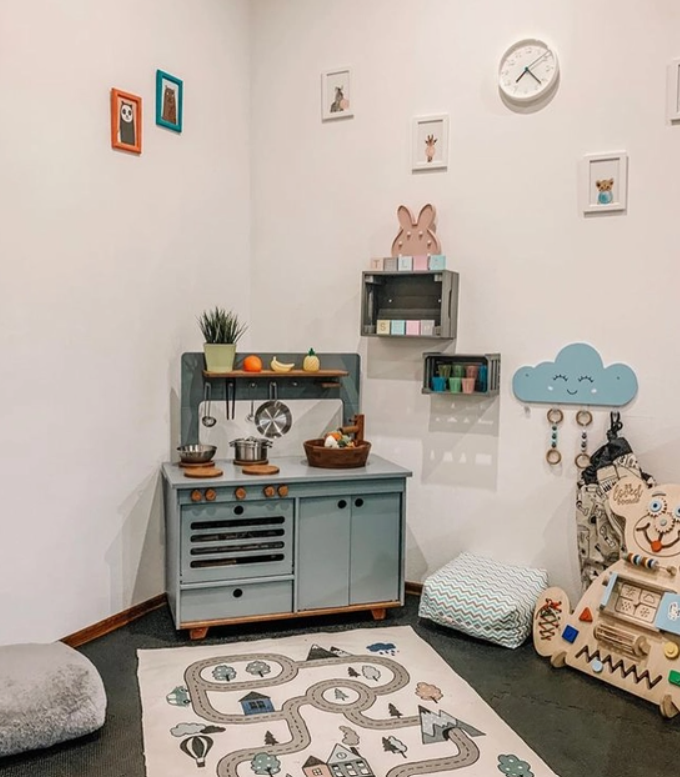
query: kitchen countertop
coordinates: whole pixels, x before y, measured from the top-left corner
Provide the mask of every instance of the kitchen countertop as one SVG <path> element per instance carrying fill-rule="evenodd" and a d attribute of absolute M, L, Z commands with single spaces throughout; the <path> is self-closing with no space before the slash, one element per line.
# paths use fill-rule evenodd
<path fill-rule="evenodd" d="M 222 476 L 204 479 L 184 476 L 185 470 L 174 463 L 167 462 L 162 465 L 163 474 L 172 488 L 195 487 L 202 485 L 239 485 L 260 482 L 274 483 L 283 481 L 289 483 L 316 480 L 339 482 L 344 481 L 355 481 L 365 479 L 387 479 L 397 477 L 412 477 L 411 471 L 379 456 L 370 454 L 366 466 L 357 468 L 335 469 L 310 467 L 305 456 L 269 457 L 269 463 L 278 467 L 280 471 L 272 475 L 251 475 L 243 474 L 240 466 L 234 465 L 233 461 L 216 459 L 213 465 L 224 471 Z"/>

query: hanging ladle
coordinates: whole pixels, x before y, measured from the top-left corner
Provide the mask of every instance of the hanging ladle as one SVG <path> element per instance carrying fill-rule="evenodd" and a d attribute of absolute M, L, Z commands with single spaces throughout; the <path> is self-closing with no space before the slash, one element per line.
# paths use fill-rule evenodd
<path fill-rule="evenodd" d="M 211 383 L 206 382 L 204 390 L 204 415 L 202 418 L 203 425 L 207 427 L 213 427 L 218 420 L 210 415 L 211 405 Z"/>

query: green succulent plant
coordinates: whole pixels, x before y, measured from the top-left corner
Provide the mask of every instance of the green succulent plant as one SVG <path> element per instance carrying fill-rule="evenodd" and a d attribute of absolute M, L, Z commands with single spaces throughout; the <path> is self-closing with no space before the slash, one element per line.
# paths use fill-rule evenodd
<path fill-rule="evenodd" d="M 240 323 L 238 315 L 235 313 L 216 306 L 213 310 L 204 311 L 197 320 L 206 344 L 236 344 L 247 329 L 247 325 Z"/>

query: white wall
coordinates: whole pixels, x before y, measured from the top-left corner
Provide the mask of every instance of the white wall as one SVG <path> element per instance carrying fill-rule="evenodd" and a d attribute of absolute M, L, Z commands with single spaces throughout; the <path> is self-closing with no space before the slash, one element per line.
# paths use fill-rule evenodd
<path fill-rule="evenodd" d="M 549 437 L 544 406 L 525 410 L 510 394 L 511 375 L 520 365 L 551 359 L 569 342 L 586 341 L 596 346 L 607 362 L 624 361 L 637 370 L 640 395 L 624 412 L 625 433 L 645 468 L 660 480 L 680 478 L 680 426 L 675 395 L 680 373 L 676 350 L 679 268 L 675 235 L 679 198 L 680 128 L 665 123 L 665 67 L 680 51 L 680 9 L 675 0 L 548 3 L 537 0 L 474 2 L 382 0 L 255 0 L 253 59 L 253 300 L 254 342 L 271 350 L 359 350 L 364 359 L 363 405 L 374 450 L 414 470 L 408 496 L 408 579 L 420 580 L 463 549 L 548 568 L 552 581 L 576 593 L 578 580 L 573 506 L 579 431 L 570 410 L 559 440 L 567 465 L 551 470 L 543 460 Z M 436 344 L 359 338 L 360 275 L 372 256 L 388 254 L 397 228 L 396 207 L 403 203 L 416 210 L 428 201 L 437 205 L 442 249 L 461 276 L 458 353 L 502 352 L 502 392 L 496 401 L 469 399 L 456 403 L 420 394 L 421 353 Z M 562 83 L 553 101 L 539 113 L 521 114 L 508 110 L 498 97 L 495 78 L 500 55 L 515 39 L 542 36 L 555 46 L 562 65 Z M 577 209 L 577 163 L 583 154 L 624 149 L 630 154 L 629 214 L 585 220 Z M 410 170 L 410 129 L 413 116 L 443 112 L 451 114 L 449 172 L 414 176 Z M 322 124 L 320 117 L 320 72 L 346 64 L 353 68 L 353 119 Z M 602 442 L 607 412 L 598 411 L 590 435 L 591 449 Z"/>
<path fill-rule="evenodd" d="M 64 2 L 5 0 L 0 5 L 0 91 L 1 266 L 0 344 L 3 364 L 0 397 L 2 516 L 0 520 L 0 643 L 60 638 L 160 593 L 164 589 L 158 471 L 177 441 L 176 412 L 180 353 L 202 347 L 195 316 L 214 304 L 232 307 L 250 321 L 249 230 L 249 72 L 250 20 L 247 0 L 122 0 L 114 5 L 81 0 Z M 111 150 L 109 132 L 109 90 L 112 86 L 143 96 L 143 154 L 139 157 Z M 154 126 L 155 69 L 171 71 L 185 82 L 184 132 L 180 135 Z"/>

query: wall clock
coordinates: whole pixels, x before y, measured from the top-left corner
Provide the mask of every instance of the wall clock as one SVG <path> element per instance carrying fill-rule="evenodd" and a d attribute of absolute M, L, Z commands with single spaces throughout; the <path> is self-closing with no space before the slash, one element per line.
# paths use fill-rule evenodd
<path fill-rule="evenodd" d="M 499 88 L 504 99 L 513 104 L 524 105 L 539 101 L 553 91 L 559 79 L 559 66 L 556 52 L 544 42 L 536 39 L 524 39 L 513 44 L 501 58 L 499 70 Z"/>

